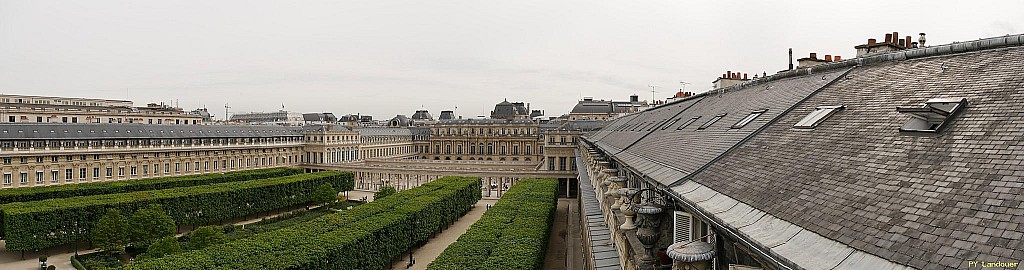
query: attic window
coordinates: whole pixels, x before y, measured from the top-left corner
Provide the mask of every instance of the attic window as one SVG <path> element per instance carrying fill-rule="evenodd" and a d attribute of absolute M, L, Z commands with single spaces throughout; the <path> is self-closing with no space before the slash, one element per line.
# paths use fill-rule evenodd
<path fill-rule="evenodd" d="M 731 128 L 736 129 L 742 128 L 763 114 L 768 110 L 766 109 L 758 111 L 755 111 L 751 113 L 742 119 L 738 122 L 734 124 Z"/>
<path fill-rule="evenodd" d="M 795 123 L 794 128 L 810 129 L 814 128 L 826 119 L 837 112 L 846 108 L 846 105 L 840 105 L 836 106 L 819 106 L 815 108 L 816 109 L 806 116 L 796 124 Z"/>
<path fill-rule="evenodd" d="M 701 117 L 699 116 L 695 116 L 685 122 L 678 127 L 677 128 L 676 130 L 681 130 L 693 123 Z"/>
<path fill-rule="evenodd" d="M 679 118 L 675 118 L 669 123 L 665 125 L 660 129 L 662 130 L 666 130 L 671 126 L 678 122 L 681 119 Z"/>
<path fill-rule="evenodd" d="M 950 123 L 948 120 L 955 118 L 967 105 L 967 100 L 964 98 L 937 98 L 926 101 L 924 107 L 919 107 L 907 108 L 897 107 L 897 112 L 912 116 L 900 129 L 900 131 L 921 132 L 937 132 Z"/>
<path fill-rule="evenodd" d="M 717 115 L 704 124 L 699 127 L 698 126 L 698 130 L 706 129 L 718 121 L 726 115 L 727 114 L 721 114 Z"/>

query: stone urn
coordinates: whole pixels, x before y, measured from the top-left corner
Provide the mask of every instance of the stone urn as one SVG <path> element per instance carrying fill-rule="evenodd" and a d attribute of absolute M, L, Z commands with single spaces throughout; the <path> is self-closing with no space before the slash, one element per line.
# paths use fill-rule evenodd
<path fill-rule="evenodd" d="M 710 261 L 715 257 L 715 244 L 697 241 L 690 242 L 680 242 L 670 245 L 666 251 L 666 255 L 673 259 L 672 270 L 704 270 L 709 269 Z"/>
<path fill-rule="evenodd" d="M 627 198 L 624 194 L 629 190 L 631 189 L 627 188 L 619 188 L 616 192 L 616 199 L 612 205 L 611 204 L 611 209 L 620 209 L 621 211 L 621 208 Z"/>
<path fill-rule="evenodd" d="M 620 210 L 625 217 L 624 224 L 620 225 L 619 229 L 624 230 L 632 230 L 637 228 L 632 220 L 636 213 L 634 208 L 633 210 L 634 205 L 630 202 L 626 201 L 626 202 L 621 203 Z M 631 197 L 639 191 L 633 188 L 623 189 L 619 196 L 623 196 L 625 198 L 622 200 L 628 200 L 629 197 Z"/>
<path fill-rule="evenodd" d="M 654 266 L 657 262 L 657 258 L 654 247 L 661 235 L 661 230 L 660 230 L 662 207 L 654 204 L 643 204 L 636 208 L 637 219 L 635 223 L 637 228 L 636 235 L 638 239 L 642 244 L 646 253 L 641 259 L 645 265 Z"/>
<path fill-rule="evenodd" d="M 622 177 L 614 176 L 616 177 L 609 177 L 606 181 L 610 182 L 608 190 L 605 194 L 606 195 L 610 196 L 614 196 L 618 194 L 618 189 L 626 187 L 625 186 L 626 179 Z"/>

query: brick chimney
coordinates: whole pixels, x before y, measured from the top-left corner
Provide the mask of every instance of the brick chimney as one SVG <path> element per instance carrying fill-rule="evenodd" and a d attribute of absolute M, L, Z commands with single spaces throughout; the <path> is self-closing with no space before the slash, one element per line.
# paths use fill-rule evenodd
<path fill-rule="evenodd" d="M 733 72 L 730 70 L 723 74 L 723 76 L 713 81 L 714 87 L 716 89 L 723 88 L 738 84 L 745 81 L 749 81 L 747 73 Z"/>
<path fill-rule="evenodd" d="M 831 55 L 826 55 L 824 59 L 818 59 L 816 53 L 809 53 L 809 57 L 803 58 L 798 59 L 798 68 L 806 68 L 817 65 L 825 63 L 831 62 Z"/>
<path fill-rule="evenodd" d="M 905 38 L 901 38 L 898 32 L 892 32 L 890 33 L 886 33 L 884 42 L 879 43 L 873 38 L 867 40 L 866 44 L 859 45 L 855 46 L 857 53 L 856 57 L 861 57 L 865 55 L 886 52 L 896 51 L 912 47 L 913 45 L 909 35 Z"/>

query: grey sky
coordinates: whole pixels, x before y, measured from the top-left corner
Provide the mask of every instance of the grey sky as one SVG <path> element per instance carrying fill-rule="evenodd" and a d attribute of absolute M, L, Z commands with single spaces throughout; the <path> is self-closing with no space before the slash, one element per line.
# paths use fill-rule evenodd
<path fill-rule="evenodd" d="M 622 100 L 634 93 L 650 100 L 649 84 L 659 85 L 659 100 L 678 90 L 680 80 L 693 83 L 686 90 L 702 93 L 711 87 L 711 81 L 727 70 L 771 74 L 787 67 L 787 48 L 793 48 L 796 59 L 813 52 L 854 57 L 854 47 L 870 38 L 883 39 L 886 32 L 898 31 L 903 36 L 927 32 L 930 45 L 1024 32 L 1024 1 L 820 1 L 614 1 L 298 1 L 72 1 L 0 0 L 0 93 L 125 99 L 126 87 L 136 105 L 177 99 L 186 110 L 205 105 L 221 118 L 224 103 L 230 103 L 234 112 L 278 110 L 282 103 L 295 112 L 330 111 L 340 115 L 359 112 L 385 119 L 424 107 L 437 116 L 438 111 L 459 106 L 459 114 L 471 117 L 488 111 L 504 98 L 531 103 L 533 109 L 545 109 L 550 116 L 567 112 L 581 96 Z"/>

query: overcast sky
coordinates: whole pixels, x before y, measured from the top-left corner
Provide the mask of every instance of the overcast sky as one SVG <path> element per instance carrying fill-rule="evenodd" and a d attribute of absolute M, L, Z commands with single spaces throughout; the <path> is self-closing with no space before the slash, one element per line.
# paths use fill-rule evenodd
<path fill-rule="evenodd" d="M 796 59 L 813 52 L 853 58 L 854 47 L 872 37 L 882 41 L 886 32 L 898 31 L 903 36 L 926 32 L 930 45 L 1024 32 L 1024 1 L 765 1 L 553 1 L 549 0 L 483 1 L 386 1 L 378 0 L 356 1 L 80 1 L 0 0 L 0 93 L 121 99 L 128 98 L 139 104 L 176 100 L 187 110 L 204 105 L 223 118 L 225 102 L 235 112 L 288 110 L 370 114 L 379 119 L 401 114 L 409 115 L 422 107 L 437 116 L 440 110 L 458 109 L 458 114 L 469 117 L 487 113 L 502 99 L 527 102 L 553 116 L 568 112 L 582 96 L 623 100 L 633 93 L 648 101 L 652 94 L 648 85 L 658 85 L 659 100 L 680 89 L 680 81 L 690 82 L 687 91 L 702 92 L 711 88 L 711 82 L 727 70 L 771 74 L 787 67 L 787 48 L 793 48 Z"/>

